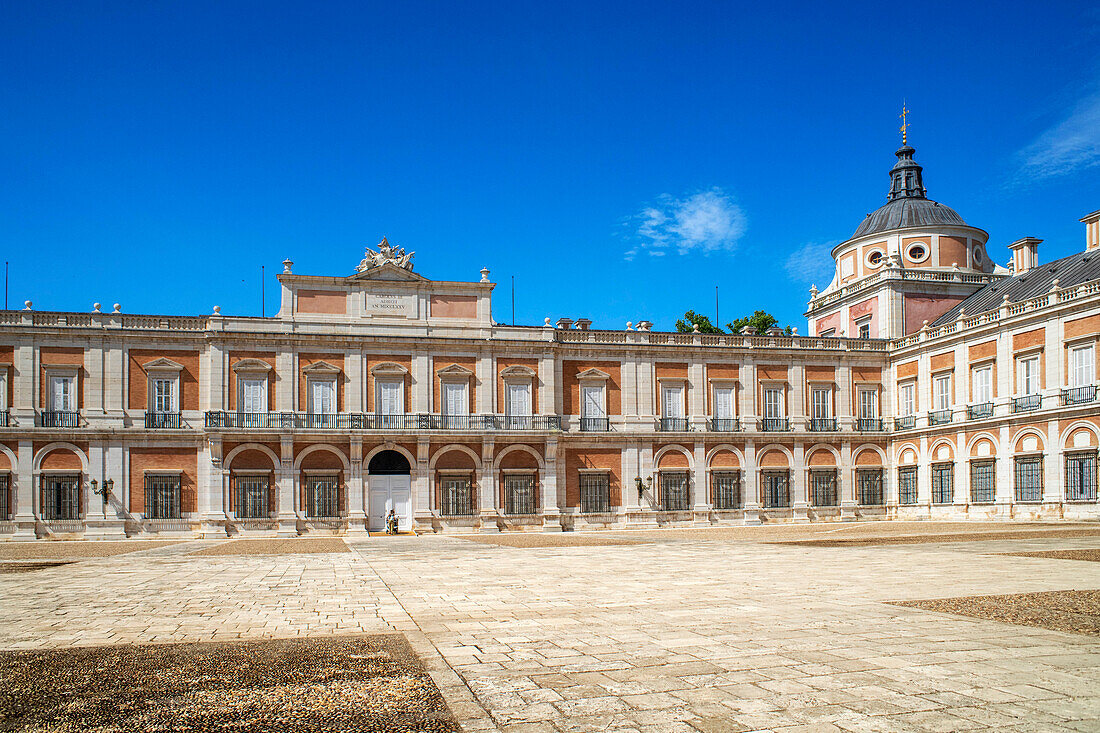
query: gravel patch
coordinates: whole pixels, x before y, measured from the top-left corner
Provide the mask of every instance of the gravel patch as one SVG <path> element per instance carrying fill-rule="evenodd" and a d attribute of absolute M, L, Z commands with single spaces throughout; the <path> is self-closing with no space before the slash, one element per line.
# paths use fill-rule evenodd
<path fill-rule="evenodd" d="M 402 634 L 387 635 L 271 640 L 250 642 L 91 647 L 46 651 L 0 653 L 0 730 L 27 731 L 232 731 L 236 733 L 264 731 L 460 731 L 434 683 Z"/>
<path fill-rule="evenodd" d="M 1044 551 L 1009 553 L 1001 553 L 1007 555 L 1025 557 L 1030 557 L 1100 562 L 1100 548 L 1089 548 L 1085 549 L 1075 549 Z"/>
<path fill-rule="evenodd" d="M 967 616 L 1005 623 L 1022 625 L 1073 633 L 1100 636 L 1100 590 L 1064 590 L 1056 591 L 1002 595 L 980 596 L 897 602 L 893 605 Z"/>
<path fill-rule="evenodd" d="M 43 540 L 31 542 L 18 542 L 0 543 L 0 560 L 55 559 L 78 559 L 108 557 L 157 548 L 170 545 L 179 544 L 182 540 L 141 540 L 133 539 L 121 541 L 57 541 Z"/>
<path fill-rule="evenodd" d="M 815 539 L 776 541 L 769 544 L 823 547 L 847 547 L 881 545 L 907 545 L 916 544 L 1020 539 L 1057 538 L 1100 537 L 1100 527 L 1075 529 L 1029 529 L 956 533 L 908 535 L 869 537 Z"/>
<path fill-rule="evenodd" d="M 228 541 L 187 554 L 195 556 L 236 556 L 335 553 L 351 552 L 341 538 L 297 538 L 275 539 L 251 538 Z"/>
<path fill-rule="evenodd" d="M 606 536 L 595 534 L 559 533 L 545 534 L 532 532 L 525 533 L 475 536 L 462 536 L 462 538 L 473 542 L 515 548 L 541 548 L 595 546 L 633 545 L 649 544 L 646 540 L 629 538 Z"/>
<path fill-rule="evenodd" d="M 24 573 L 56 567 L 70 564 L 75 561 L 70 560 L 68 561 L 0 561 L 0 575 Z"/>

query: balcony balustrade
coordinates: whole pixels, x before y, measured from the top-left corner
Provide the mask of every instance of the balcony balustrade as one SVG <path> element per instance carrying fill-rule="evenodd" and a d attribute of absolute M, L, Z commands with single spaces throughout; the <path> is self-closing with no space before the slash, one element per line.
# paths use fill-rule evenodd
<path fill-rule="evenodd" d="M 833 432 L 837 431 L 837 420 L 834 418 L 811 418 L 809 425 L 809 430 L 813 432 Z"/>
<path fill-rule="evenodd" d="M 766 432 L 785 432 L 790 430 L 789 418 L 762 418 L 760 422 L 761 431 Z"/>
<path fill-rule="evenodd" d="M 581 432 L 606 432 L 610 430 L 609 418 L 604 417 L 581 417 L 579 423 Z"/>
<path fill-rule="evenodd" d="M 1042 395 L 1038 394 L 1034 394 L 1021 397 L 1013 398 L 1013 412 L 1018 413 L 1032 411 L 1040 408 L 1042 401 Z"/>
<path fill-rule="evenodd" d="M 450 415 L 420 413 L 412 414 L 340 413 L 297 413 L 287 412 L 265 413 L 249 413 L 218 411 L 210 411 L 205 414 L 205 427 L 219 429 L 316 430 L 369 430 L 414 432 L 419 431 L 463 431 L 514 430 L 535 431 L 560 430 L 560 416 Z"/>
<path fill-rule="evenodd" d="M 8 410 L 0 411 L 0 427 L 10 427 L 10 414 Z"/>
<path fill-rule="evenodd" d="M 928 424 L 932 426 L 948 424 L 952 422 L 952 411 L 949 409 L 940 410 L 932 411 L 928 413 Z"/>
<path fill-rule="evenodd" d="M 1085 404 L 1095 401 L 1097 397 L 1097 385 L 1086 386 L 1062 389 L 1060 397 L 1061 405 L 1066 406 Z"/>
<path fill-rule="evenodd" d="M 992 417 L 994 413 L 994 407 L 992 402 L 985 402 L 968 406 L 968 419 L 972 420 Z"/>
<path fill-rule="evenodd" d="M 183 427 L 181 415 L 179 412 L 145 412 L 145 427 L 148 429 L 179 429 Z"/>
<path fill-rule="evenodd" d="M 741 428 L 739 418 L 720 418 L 714 417 L 709 422 L 710 431 L 715 432 L 738 432 Z"/>
<path fill-rule="evenodd" d="M 685 432 L 689 431 L 689 419 L 681 417 L 661 417 L 659 420 L 659 430 L 662 432 Z"/>
<path fill-rule="evenodd" d="M 884 421 L 880 418 L 859 418 L 857 422 L 857 430 L 860 432 L 882 432 L 885 430 Z"/>
<path fill-rule="evenodd" d="M 911 429 L 915 427 L 916 419 L 914 415 L 907 415 L 909 416 L 897 417 L 894 421 L 894 430 L 900 430 Z"/>
<path fill-rule="evenodd" d="M 43 411 L 40 416 L 40 426 L 50 428 L 75 428 L 79 427 L 80 421 L 80 415 L 78 411 Z"/>

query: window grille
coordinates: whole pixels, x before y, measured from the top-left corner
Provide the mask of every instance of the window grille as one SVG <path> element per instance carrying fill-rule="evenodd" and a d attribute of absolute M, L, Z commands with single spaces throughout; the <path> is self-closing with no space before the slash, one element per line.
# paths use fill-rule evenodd
<path fill-rule="evenodd" d="M 580 507 L 582 513 L 606 513 L 610 511 L 610 476 L 606 473 L 581 473 L 580 478 Z"/>
<path fill-rule="evenodd" d="M 873 469 L 857 469 L 856 474 L 858 501 L 859 505 L 871 506 L 882 505 L 884 501 L 883 494 L 883 469 L 875 468 Z"/>
<path fill-rule="evenodd" d="M 813 505 L 821 507 L 837 506 L 837 471 L 833 469 L 826 470 L 810 470 Z"/>
<path fill-rule="evenodd" d="M 536 475 L 531 473 L 528 474 L 505 474 L 504 478 L 505 500 L 505 512 L 510 515 L 524 515 L 536 513 L 535 495 Z"/>
<path fill-rule="evenodd" d="M 41 485 L 42 505 L 43 515 L 46 520 L 76 520 L 81 518 L 82 512 L 81 500 L 82 478 L 80 474 L 75 475 L 42 475 Z"/>
<path fill-rule="evenodd" d="M 1065 461 L 1066 485 L 1066 501 L 1095 501 L 1097 497 L 1097 451 L 1067 454 Z"/>
<path fill-rule="evenodd" d="M 715 509 L 738 509 L 742 507 L 741 484 L 741 478 L 740 471 L 724 471 L 711 473 L 712 502 Z"/>
<path fill-rule="evenodd" d="M 146 475 L 144 479 L 145 518 L 150 519 L 181 519 L 181 477 L 177 475 Z"/>
<path fill-rule="evenodd" d="M 774 470 L 765 470 L 762 475 L 764 490 L 764 507 L 769 508 L 778 508 L 790 506 L 789 487 L 789 471 L 785 470 L 778 471 Z"/>
<path fill-rule="evenodd" d="M 1041 502 L 1043 498 L 1042 456 L 1032 456 L 1030 457 L 1019 457 L 1015 459 L 1015 484 L 1016 502 Z"/>
<path fill-rule="evenodd" d="M 442 479 L 441 490 L 441 504 L 442 514 L 446 516 L 468 516 L 475 514 L 475 503 L 473 499 L 473 486 L 471 480 L 467 477 L 450 477 Z"/>
<path fill-rule="evenodd" d="M 991 503 L 995 501 L 995 464 L 994 460 L 971 461 L 971 502 L 976 503 Z"/>
<path fill-rule="evenodd" d="M 6 521 L 11 519 L 12 515 L 11 507 L 12 507 L 10 484 L 10 474 L 0 474 L 0 521 Z"/>
<path fill-rule="evenodd" d="M 340 516 L 338 482 L 338 476 L 332 475 L 306 477 L 306 494 L 305 501 L 307 518 L 335 518 Z"/>
<path fill-rule="evenodd" d="M 234 476 L 234 500 L 233 509 L 236 516 L 242 519 L 261 519 L 270 517 L 269 497 L 270 493 L 270 477 L 266 475 Z"/>
<path fill-rule="evenodd" d="M 688 484 L 688 473 L 684 471 L 669 472 L 661 471 L 660 478 L 661 508 L 666 511 L 684 511 L 690 508 Z"/>
<path fill-rule="evenodd" d="M 945 463 L 932 465 L 932 500 L 934 504 L 948 504 L 953 502 L 953 477 L 954 463 Z"/>
<path fill-rule="evenodd" d="M 899 492 L 899 503 L 903 505 L 913 505 L 917 503 L 917 467 L 912 466 L 898 468 Z"/>

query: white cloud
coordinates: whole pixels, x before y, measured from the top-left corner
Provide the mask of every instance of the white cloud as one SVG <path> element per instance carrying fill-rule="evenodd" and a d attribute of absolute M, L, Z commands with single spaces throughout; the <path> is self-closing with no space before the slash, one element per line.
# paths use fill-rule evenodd
<path fill-rule="evenodd" d="M 792 252 L 787 258 L 784 264 L 784 269 L 791 280 L 801 283 L 817 283 L 822 290 L 831 281 L 835 267 L 831 254 L 832 247 L 838 244 L 838 240 L 824 242 L 811 242 L 803 245 Z"/>
<path fill-rule="evenodd" d="M 667 194 L 661 196 L 655 204 L 644 208 L 630 223 L 637 226 L 633 236 L 635 244 L 624 254 L 629 261 L 643 248 L 653 256 L 662 256 L 673 247 L 680 255 L 694 251 L 711 252 L 717 250 L 733 250 L 747 228 L 747 217 L 730 195 L 717 187 L 682 198 L 675 198 Z"/>
<path fill-rule="evenodd" d="M 1034 141 L 1018 153 L 1022 161 L 1020 176 L 1026 178 L 1046 178 L 1068 174 L 1076 170 L 1100 165 L 1100 90 L 1096 90 L 1079 102 L 1069 116 L 1044 132 Z"/>

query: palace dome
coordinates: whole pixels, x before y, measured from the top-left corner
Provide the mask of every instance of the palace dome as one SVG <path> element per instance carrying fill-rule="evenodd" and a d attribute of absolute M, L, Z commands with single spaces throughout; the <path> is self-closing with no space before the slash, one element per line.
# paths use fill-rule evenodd
<path fill-rule="evenodd" d="M 913 159 L 914 148 L 905 144 L 895 153 L 899 160 L 890 171 L 891 185 L 887 203 L 866 217 L 856 230 L 852 238 L 895 229 L 944 225 L 967 225 L 961 216 L 951 208 L 927 198 L 922 179 L 922 168 Z"/>

